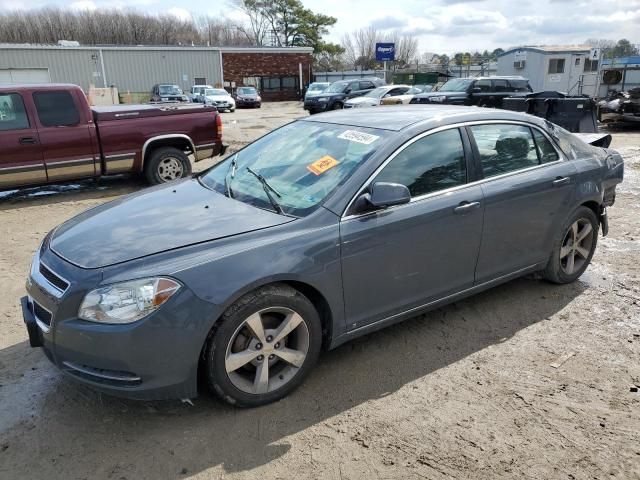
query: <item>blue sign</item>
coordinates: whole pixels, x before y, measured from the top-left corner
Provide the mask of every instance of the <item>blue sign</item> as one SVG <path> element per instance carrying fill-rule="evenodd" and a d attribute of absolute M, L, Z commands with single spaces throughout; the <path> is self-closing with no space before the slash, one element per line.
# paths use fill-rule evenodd
<path fill-rule="evenodd" d="M 376 43 L 376 61 L 395 61 L 395 43 Z"/>

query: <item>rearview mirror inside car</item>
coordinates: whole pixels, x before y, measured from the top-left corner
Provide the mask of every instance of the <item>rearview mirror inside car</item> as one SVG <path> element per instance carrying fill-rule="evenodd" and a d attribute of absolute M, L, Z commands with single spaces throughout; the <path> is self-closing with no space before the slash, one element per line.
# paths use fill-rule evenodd
<path fill-rule="evenodd" d="M 408 203 L 410 201 L 411 197 L 409 190 L 406 186 L 398 183 L 380 182 L 376 182 L 371 186 L 368 201 L 373 207 L 381 208 Z"/>

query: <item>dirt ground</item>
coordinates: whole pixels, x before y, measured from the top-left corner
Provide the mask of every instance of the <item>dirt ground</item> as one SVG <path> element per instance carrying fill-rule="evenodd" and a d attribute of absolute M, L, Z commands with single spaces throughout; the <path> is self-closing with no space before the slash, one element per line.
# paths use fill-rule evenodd
<path fill-rule="evenodd" d="M 640 478 L 640 395 L 635 387 L 640 381 L 640 131 L 615 130 L 613 146 L 626 156 L 626 177 L 610 215 L 610 236 L 600 240 L 593 263 L 581 280 L 572 285 L 556 286 L 527 277 L 360 339 L 323 355 L 317 368 L 294 394 L 275 404 L 252 410 L 238 410 L 221 404 L 206 393 L 194 400 L 194 406 L 176 402 L 141 403 L 104 396 L 64 378 L 38 350 L 29 347 L 19 308 L 31 256 L 46 231 L 83 210 L 145 186 L 138 180 L 119 178 L 85 184 L 18 192 L 0 200 L 0 457 L 0 479 L 238 479 L 396 479 L 495 478 L 566 479 Z M 259 112 L 242 110 L 224 116 L 226 140 L 235 148 L 304 113 L 297 103 L 265 105 Z"/>

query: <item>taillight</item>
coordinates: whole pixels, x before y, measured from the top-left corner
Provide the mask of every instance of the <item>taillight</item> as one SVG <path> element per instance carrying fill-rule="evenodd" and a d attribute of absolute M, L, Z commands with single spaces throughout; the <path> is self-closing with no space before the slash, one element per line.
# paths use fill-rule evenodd
<path fill-rule="evenodd" d="M 222 119 L 220 114 L 216 112 L 216 135 L 217 139 L 222 137 L 223 128 L 222 123 Z"/>

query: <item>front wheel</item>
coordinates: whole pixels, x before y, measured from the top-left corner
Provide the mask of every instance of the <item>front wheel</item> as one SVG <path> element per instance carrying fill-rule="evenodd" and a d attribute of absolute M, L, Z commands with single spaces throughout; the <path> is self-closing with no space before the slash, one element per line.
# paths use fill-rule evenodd
<path fill-rule="evenodd" d="M 560 231 L 555 240 L 552 253 L 546 268 L 543 274 L 546 279 L 554 283 L 563 284 L 573 282 L 581 276 L 588 266 L 595 252 L 599 227 L 598 219 L 595 213 L 589 208 L 581 206 L 571 215 Z"/>
<path fill-rule="evenodd" d="M 144 170 L 145 177 L 150 184 L 157 184 L 164 183 L 191 175 L 191 164 L 187 155 L 182 151 L 173 147 L 162 147 L 153 151 L 145 165 Z"/>
<path fill-rule="evenodd" d="M 205 362 L 209 386 L 220 398 L 228 403 L 242 407 L 255 407 L 276 401 L 287 395 L 301 383 L 316 362 L 319 355 L 322 337 L 320 319 L 312 303 L 298 291 L 286 285 L 274 284 L 259 289 L 244 296 L 225 312 L 210 336 L 205 352 Z"/>
<path fill-rule="evenodd" d="M 344 108 L 342 103 L 338 102 L 337 102 L 330 108 L 333 110 L 339 110 Z"/>

